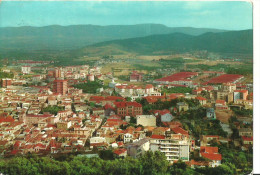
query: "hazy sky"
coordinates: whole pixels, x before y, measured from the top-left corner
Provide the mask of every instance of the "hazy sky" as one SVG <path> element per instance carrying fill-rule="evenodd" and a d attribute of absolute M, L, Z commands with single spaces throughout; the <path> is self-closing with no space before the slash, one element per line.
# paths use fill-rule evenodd
<path fill-rule="evenodd" d="M 56 24 L 61 25 L 89 24 L 100 25 L 112 25 L 121 24 L 125 25 L 129 24 L 152 23 L 163 24 L 172 27 L 202 27 L 209 28 L 230 29 L 239 30 L 252 28 L 252 7 L 250 3 L 246 2 L 233 1 L 217 2 L 156 2 L 135 2 L 131 1 L 125 2 L 95 2 L 89 1 L 85 2 L 79 1 L 61 2 L 57 1 L 47 2 L 37 1 L 39 2 L 31 1 L 16 2 L 12 1 L 2 1 L 0 4 L 0 27 L 13 26 L 43 26 Z"/>

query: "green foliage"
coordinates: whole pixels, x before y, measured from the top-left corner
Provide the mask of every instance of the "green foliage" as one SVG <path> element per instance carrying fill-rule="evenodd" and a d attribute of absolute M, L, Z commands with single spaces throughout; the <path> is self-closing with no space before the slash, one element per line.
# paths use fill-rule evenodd
<path fill-rule="evenodd" d="M 5 78 L 12 78 L 15 76 L 11 73 L 3 72 L 0 72 L 0 79 Z"/>
<path fill-rule="evenodd" d="M 253 114 L 253 110 L 251 109 L 244 109 L 242 108 L 241 110 L 237 108 L 231 108 L 236 115 L 243 116 L 252 116 Z"/>
<path fill-rule="evenodd" d="M 64 107 L 63 106 L 59 106 L 55 105 L 53 106 L 49 106 L 45 108 L 42 109 L 42 112 L 48 112 L 52 114 L 57 115 L 57 114 L 59 111 L 63 111 L 64 109 Z"/>
<path fill-rule="evenodd" d="M 162 93 L 192 93 L 192 89 L 188 87 L 172 87 L 174 88 L 170 88 L 168 89 L 166 88 L 162 89 Z"/>
<path fill-rule="evenodd" d="M 126 101 L 130 102 L 132 99 L 131 97 L 126 97 Z"/>
<path fill-rule="evenodd" d="M 117 77 L 121 80 L 125 81 L 129 81 L 129 76 L 125 75 L 120 75 Z"/>
<path fill-rule="evenodd" d="M 140 159 L 135 159 L 128 157 L 124 159 L 109 160 L 105 160 L 98 158 L 75 157 L 68 159 L 60 161 L 45 157 L 33 157 L 29 158 L 21 157 L 17 157 L 6 160 L 0 160 L 0 172 L 5 174 L 14 175 L 18 174 L 21 175 L 35 175 L 39 174 L 52 175 L 65 175 L 69 174 L 82 175 L 108 175 L 106 174 L 115 175 L 134 175 L 163 174 L 167 173 L 168 166 L 168 162 L 165 157 L 163 153 L 159 152 L 148 152 L 139 158 Z M 107 154 L 111 155 L 111 153 L 105 152 L 101 154 Z"/>
<path fill-rule="evenodd" d="M 114 160 L 113 152 L 110 150 L 101 150 L 99 153 L 100 158 L 106 160 Z"/>
<path fill-rule="evenodd" d="M 223 69 L 224 69 L 225 72 L 229 74 L 237 74 L 246 75 L 253 74 L 253 64 L 251 63 L 245 63 L 240 65 L 236 64 L 232 65 L 226 64 L 219 64 L 211 66 L 212 65 L 200 64 L 191 64 L 187 65 L 187 68 L 194 69 L 200 69 L 205 71 L 208 70 L 219 71 Z"/>
<path fill-rule="evenodd" d="M 92 94 L 96 93 L 97 89 L 103 87 L 103 85 L 98 81 L 89 81 L 86 83 L 78 84 L 74 85 L 75 88 L 82 89 L 84 93 L 92 93 Z"/>

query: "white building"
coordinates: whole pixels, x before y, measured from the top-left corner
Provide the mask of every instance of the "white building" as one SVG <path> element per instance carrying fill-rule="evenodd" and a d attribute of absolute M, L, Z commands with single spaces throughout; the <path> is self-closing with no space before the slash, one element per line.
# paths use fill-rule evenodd
<path fill-rule="evenodd" d="M 31 67 L 29 66 L 22 66 L 21 69 L 22 73 L 25 74 L 30 74 L 31 70 Z"/>
<path fill-rule="evenodd" d="M 127 146 L 127 154 L 132 157 L 135 158 L 137 158 L 142 155 L 147 151 L 149 151 L 150 147 L 150 143 L 149 140 L 151 139 L 147 138 L 143 138 L 145 139 L 142 139 L 136 142 L 132 143 Z"/>
<path fill-rule="evenodd" d="M 164 153 L 167 159 L 170 163 L 174 163 L 176 161 L 181 160 L 185 161 L 189 161 L 189 152 L 190 152 L 189 148 L 190 146 L 189 141 L 185 140 L 181 140 L 169 139 L 151 139 L 150 142 L 150 150 L 155 151 L 160 151 Z"/>
<path fill-rule="evenodd" d="M 156 126 L 156 117 L 153 115 L 137 115 L 136 117 L 137 121 L 137 125 L 148 126 Z"/>

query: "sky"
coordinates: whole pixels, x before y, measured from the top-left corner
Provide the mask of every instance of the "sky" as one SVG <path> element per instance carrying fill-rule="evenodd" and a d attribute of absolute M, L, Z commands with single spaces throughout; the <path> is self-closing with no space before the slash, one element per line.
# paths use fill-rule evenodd
<path fill-rule="evenodd" d="M 0 27 L 36 26 L 59 25 L 67 26 L 68 25 L 89 24 L 106 26 L 104 25 L 127 25 L 147 23 L 163 24 L 170 27 L 186 27 L 209 28 L 214 28 L 232 30 L 237 30 L 252 29 L 252 6 L 250 2 L 236 1 L 217 1 L 213 2 L 205 1 L 194 2 L 190 1 L 159 1 L 91 1 L 44 1 L 0 1 Z"/>

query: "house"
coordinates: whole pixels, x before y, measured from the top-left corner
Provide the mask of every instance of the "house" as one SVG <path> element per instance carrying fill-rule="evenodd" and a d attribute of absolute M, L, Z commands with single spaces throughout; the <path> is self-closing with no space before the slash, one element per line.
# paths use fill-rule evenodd
<path fill-rule="evenodd" d="M 130 76 L 130 82 L 133 82 L 142 81 L 143 75 L 143 74 L 136 71 L 133 71 L 131 75 Z"/>
<path fill-rule="evenodd" d="M 216 119 L 216 114 L 214 108 L 207 108 L 206 113 L 207 118 L 210 119 Z"/>
<path fill-rule="evenodd" d="M 127 149 L 121 148 L 114 150 L 113 152 L 115 156 L 115 157 L 119 158 L 122 157 L 126 157 L 127 155 Z"/>
<path fill-rule="evenodd" d="M 163 109 L 165 110 L 156 110 L 152 112 L 154 113 L 156 117 L 160 117 L 161 118 L 161 122 L 171 122 L 174 118 L 168 109 Z"/>
<path fill-rule="evenodd" d="M 200 138 L 200 145 L 203 146 L 208 146 L 209 142 L 214 141 L 218 142 L 219 140 L 219 136 L 217 135 L 201 135 Z"/>
<path fill-rule="evenodd" d="M 133 134 L 129 133 L 125 133 L 127 134 L 124 134 L 123 140 L 124 138 L 124 143 L 128 143 L 132 142 L 133 138 Z"/>
<path fill-rule="evenodd" d="M 183 111 L 187 111 L 189 108 L 188 104 L 187 104 L 184 102 L 181 102 L 177 103 L 177 108 L 179 112 Z"/>
<path fill-rule="evenodd" d="M 103 137 L 93 137 L 91 138 L 90 139 L 90 149 L 93 149 L 94 146 L 102 146 L 107 145 L 106 139 Z"/>
<path fill-rule="evenodd" d="M 198 100 L 201 105 L 205 105 L 207 103 L 207 99 L 203 97 L 199 96 L 198 97 L 194 98 Z"/>
<path fill-rule="evenodd" d="M 201 146 L 200 149 L 200 156 L 210 160 L 210 167 L 216 167 L 221 165 L 222 155 L 218 153 L 218 147 L 213 147 Z"/>
<path fill-rule="evenodd" d="M 253 132 L 251 128 L 240 128 L 239 131 L 239 136 L 243 136 L 252 137 L 253 136 Z"/>
<path fill-rule="evenodd" d="M 142 139 L 136 142 L 132 143 L 127 146 L 127 154 L 132 157 L 135 158 L 137 158 L 142 155 L 147 151 L 150 149 L 150 144 L 149 140 L 150 140 L 149 138 L 146 138 Z"/>
<path fill-rule="evenodd" d="M 189 166 L 194 169 L 195 168 L 201 168 L 208 167 L 209 166 L 209 162 L 207 161 L 196 161 L 192 159 L 189 163 Z"/>
<path fill-rule="evenodd" d="M 105 112 L 103 108 L 93 108 L 92 111 L 93 111 L 93 115 L 98 116 L 99 116 L 103 119 L 105 116 Z"/>
<path fill-rule="evenodd" d="M 137 115 L 136 117 L 137 121 L 137 125 L 148 126 L 156 126 L 156 117 L 152 115 Z"/>
<path fill-rule="evenodd" d="M 242 135 L 242 139 L 243 145 L 253 145 L 253 137 L 243 136 Z"/>

